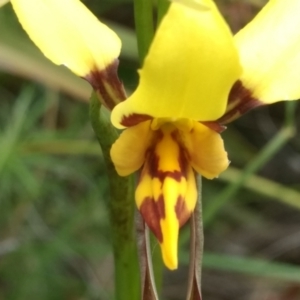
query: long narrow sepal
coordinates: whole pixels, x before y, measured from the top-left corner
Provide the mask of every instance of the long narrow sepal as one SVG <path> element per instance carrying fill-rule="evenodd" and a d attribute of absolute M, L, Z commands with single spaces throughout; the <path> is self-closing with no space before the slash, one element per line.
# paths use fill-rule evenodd
<path fill-rule="evenodd" d="M 201 273 L 202 267 L 203 245 L 204 236 L 203 233 L 202 214 L 201 191 L 201 176 L 199 175 L 197 179 L 198 193 L 198 200 L 194 211 L 191 217 L 190 222 L 191 233 L 190 246 L 190 260 L 189 271 L 188 288 L 186 300 L 202 300 L 201 291 Z"/>
<path fill-rule="evenodd" d="M 136 210 L 135 225 L 137 234 L 137 242 L 138 252 L 140 267 L 141 289 L 141 300 L 158 300 L 158 299 L 153 272 L 153 268 L 152 261 L 150 245 L 149 230 L 144 221 L 140 213 Z"/>

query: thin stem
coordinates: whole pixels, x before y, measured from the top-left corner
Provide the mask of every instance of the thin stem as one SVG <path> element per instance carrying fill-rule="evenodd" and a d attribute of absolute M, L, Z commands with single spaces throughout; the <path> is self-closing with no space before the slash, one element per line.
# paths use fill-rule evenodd
<path fill-rule="evenodd" d="M 296 115 L 295 112 L 296 108 L 298 104 L 298 101 L 286 101 L 285 106 L 285 125 L 286 127 L 290 127 L 294 126 L 295 122 Z"/>
<path fill-rule="evenodd" d="M 170 3 L 170 1 L 168 0 L 158 0 L 157 3 L 157 25 L 159 25 L 162 19 L 166 13 L 169 7 Z"/>
<path fill-rule="evenodd" d="M 118 131 L 111 125 L 108 114 L 103 111 L 100 112 L 100 103 L 95 93 L 92 94 L 90 108 L 90 116 L 92 125 L 102 150 L 109 180 L 109 184 L 110 196 L 107 200 L 107 205 L 110 213 L 111 233 L 113 244 L 115 267 L 115 300 L 138 300 L 139 296 L 140 282 L 139 278 L 136 243 L 133 233 L 134 208 L 133 193 L 133 187 L 134 185 L 132 177 L 120 177 L 116 172 L 110 157 L 110 150 L 111 146 L 118 137 Z"/>
<path fill-rule="evenodd" d="M 147 53 L 154 35 L 153 13 L 153 9 L 152 0 L 134 0 L 134 6 L 135 22 L 138 45 L 139 55 L 141 66 Z"/>

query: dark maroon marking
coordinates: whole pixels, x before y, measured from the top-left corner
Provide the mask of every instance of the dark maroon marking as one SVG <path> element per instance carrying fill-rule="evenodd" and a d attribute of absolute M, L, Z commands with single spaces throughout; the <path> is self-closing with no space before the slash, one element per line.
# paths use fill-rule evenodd
<path fill-rule="evenodd" d="M 172 170 L 164 171 L 159 169 L 159 162 L 160 158 L 155 152 L 155 145 L 163 138 L 163 134 L 159 129 L 156 133 L 154 146 L 148 149 L 146 156 L 147 171 L 148 171 L 151 178 L 158 178 L 162 184 L 167 177 L 172 178 L 179 182 L 181 181 L 182 177 L 186 177 L 187 175 L 188 157 L 185 150 L 180 144 L 177 131 L 174 131 L 171 136 L 179 145 L 179 155 L 178 159 L 180 170 Z"/>
<path fill-rule="evenodd" d="M 188 163 L 185 153 L 185 152 L 182 147 L 180 150 L 178 160 L 179 161 L 180 171 L 176 170 L 173 170 L 163 171 L 159 169 L 159 163 L 160 157 L 155 154 L 155 146 L 154 148 L 148 149 L 147 157 L 146 158 L 148 166 L 148 171 L 152 179 L 153 178 L 158 178 L 162 184 L 167 177 L 172 178 L 179 182 L 180 182 L 181 178 L 186 176 L 187 165 Z"/>
<path fill-rule="evenodd" d="M 163 237 L 161 228 L 160 224 L 160 220 L 165 218 L 165 209 L 163 196 L 160 196 L 157 202 L 155 202 L 153 198 L 147 197 L 142 203 L 139 209 L 140 212 L 143 218 L 148 226 L 161 244 L 163 241 Z"/>
<path fill-rule="evenodd" d="M 155 154 L 155 145 L 163 138 L 163 134 L 159 129 L 156 133 L 154 146 L 148 149 L 144 165 L 140 175 L 139 182 L 148 173 L 152 178 L 158 178 L 162 187 L 166 178 L 172 178 L 179 182 L 184 178 L 187 178 L 189 160 L 185 150 L 180 144 L 178 133 L 177 131 L 172 132 L 171 136 L 179 145 L 179 157 L 177 158 L 179 163 L 180 171 L 174 170 L 163 171 L 158 169 L 160 157 Z M 142 203 L 139 209 L 145 221 L 160 243 L 162 243 L 163 239 L 162 233 L 160 225 L 160 220 L 165 218 L 165 208 L 164 203 L 165 199 L 162 193 L 156 203 L 152 197 L 147 197 Z M 180 226 L 186 223 L 192 213 L 188 211 L 183 196 L 178 196 L 176 204 L 174 208 Z"/>
<path fill-rule="evenodd" d="M 209 121 L 205 122 L 199 122 L 211 129 L 217 132 L 218 133 L 222 133 L 225 129 L 226 131 L 226 126 L 222 125 L 219 123 L 215 121 Z"/>
<path fill-rule="evenodd" d="M 182 175 L 185 177 L 186 177 L 188 172 L 189 158 L 188 152 L 185 150 L 184 146 L 180 140 L 180 137 L 178 132 L 177 130 L 173 132 L 172 132 L 171 136 L 175 142 L 177 142 L 179 146 L 179 155 L 178 160 Z"/>
<path fill-rule="evenodd" d="M 245 88 L 239 79 L 233 86 L 228 97 L 228 109 L 222 117 L 216 121 L 221 124 L 225 124 L 230 122 L 236 119 L 242 115 L 255 108 L 264 104 L 257 99 L 253 97 L 252 93 L 249 89 Z M 230 109 L 229 106 L 233 106 Z"/>
<path fill-rule="evenodd" d="M 154 118 L 150 116 L 145 114 L 132 114 L 128 116 L 123 116 L 123 117 L 120 123 L 124 126 L 126 127 L 130 127 L 138 124 L 145 121 L 153 119 Z"/>
<path fill-rule="evenodd" d="M 102 104 L 110 110 L 112 110 L 119 102 L 124 101 L 127 97 L 122 82 L 119 80 L 117 71 L 118 71 L 119 60 L 117 59 L 114 61 L 103 70 L 99 71 L 100 70 L 94 70 L 89 73 L 85 78 L 100 95 L 103 100 Z M 105 86 L 105 83 L 109 85 L 116 96 L 118 102 L 109 95 Z"/>
<path fill-rule="evenodd" d="M 182 227 L 187 221 L 189 219 L 192 212 L 188 210 L 185 202 L 183 197 L 180 195 L 179 197 L 178 195 L 177 201 L 175 207 L 175 211 L 177 218 L 179 222 L 179 226 Z"/>

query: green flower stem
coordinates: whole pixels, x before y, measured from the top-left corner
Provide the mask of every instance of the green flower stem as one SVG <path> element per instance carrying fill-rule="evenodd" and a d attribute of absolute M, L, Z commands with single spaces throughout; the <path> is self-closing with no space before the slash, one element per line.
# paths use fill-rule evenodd
<path fill-rule="evenodd" d="M 135 20 L 136 30 L 138 45 L 139 56 L 141 64 L 142 65 L 144 59 L 147 53 L 154 35 L 153 11 L 152 0 L 134 0 L 134 8 Z"/>
<path fill-rule="evenodd" d="M 285 125 L 278 133 L 262 150 L 250 163 L 246 165 L 244 171 L 238 179 L 226 188 L 218 196 L 215 200 L 210 202 L 204 209 L 205 213 L 203 220 L 206 227 L 211 221 L 212 222 L 218 211 L 229 201 L 230 201 L 237 192 L 247 181 L 251 176 L 255 173 L 277 153 L 295 134 L 294 122 L 295 116 L 294 117 L 295 112 L 296 104 L 292 102 L 287 102 L 286 104 Z"/>
<path fill-rule="evenodd" d="M 118 137 L 118 132 L 111 124 L 108 113 L 102 110 L 100 111 L 101 106 L 98 97 L 93 93 L 90 100 L 90 117 L 92 125 L 102 150 L 109 180 L 109 186 L 110 196 L 107 203 L 109 209 L 111 226 L 111 233 L 113 244 L 115 267 L 115 300 L 138 300 L 140 293 L 140 284 L 138 268 L 137 253 L 135 238 L 133 234 L 134 210 L 134 185 L 132 177 L 120 177 L 116 172 L 110 157 L 110 150 L 111 146 Z"/>
<path fill-rule="evenodd" d="M 170 3 L 170 1 L 168 0 L 158 0 L 157 3 L 157 25 L 159 25 L 163 17 L 166 13 L 169 7 Z"/>

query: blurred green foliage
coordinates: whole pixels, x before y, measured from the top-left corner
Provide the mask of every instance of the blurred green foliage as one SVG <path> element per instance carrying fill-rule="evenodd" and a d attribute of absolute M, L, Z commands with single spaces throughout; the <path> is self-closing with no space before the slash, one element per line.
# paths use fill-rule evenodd
<path fill-rule="evenodd" d="M 9 5 L 0 9 L 0 230 L 0 299 L 6 300 L 43 299 L 112 299 L 114 293 L 112 252 L 106 204 L 108 197 L 107 180 L 100 149 L 97 143 L 89 121 L 87 100 L 91 91 L 87 83 L 76 77 L 63 67 L 54 66 L 44 58 L 24 34 Z M 205 228 L 205 248 L 203 280 L 203 294 L 205 300 L 217 300 L 270 299 L 273 294 L 280 300 L 298 299 L 300 282 L 299 226 L 300 222 L 300 145 L 298 132 L 300 119 L 292 117 L 299 114 L 299 109 L 281 103 L 269 108 L 258 109 L 230 125 L 223 137 L 233 166 L 216 181 L 204 181 L 203 202 L 205 219 L 210 219 Z M 134 89 L 137 83 L 138 57 L 134 31 L 132 27 L 133 10 L 132 1 L 126 0 L 84 1 L 100 18 L 108 20 L 108 24 L 119 34 L 123 42 L 120 69 L 120 76 L 129 91 Z M 180 255 L 181 267 L 178 272 L 165 272 L 163 294 L 165 299 L 183 299 L 187 265 L 189 232 L 186 226 L 181 232 L 180 243 Z M 218 1 L 232 27 L 237 28 L 246 23 L 255 12 L 260 1 Z M 240 19 L 232 17 L 239 13 Z M 153 252 L 159 250 L 155 244 Z"/>

